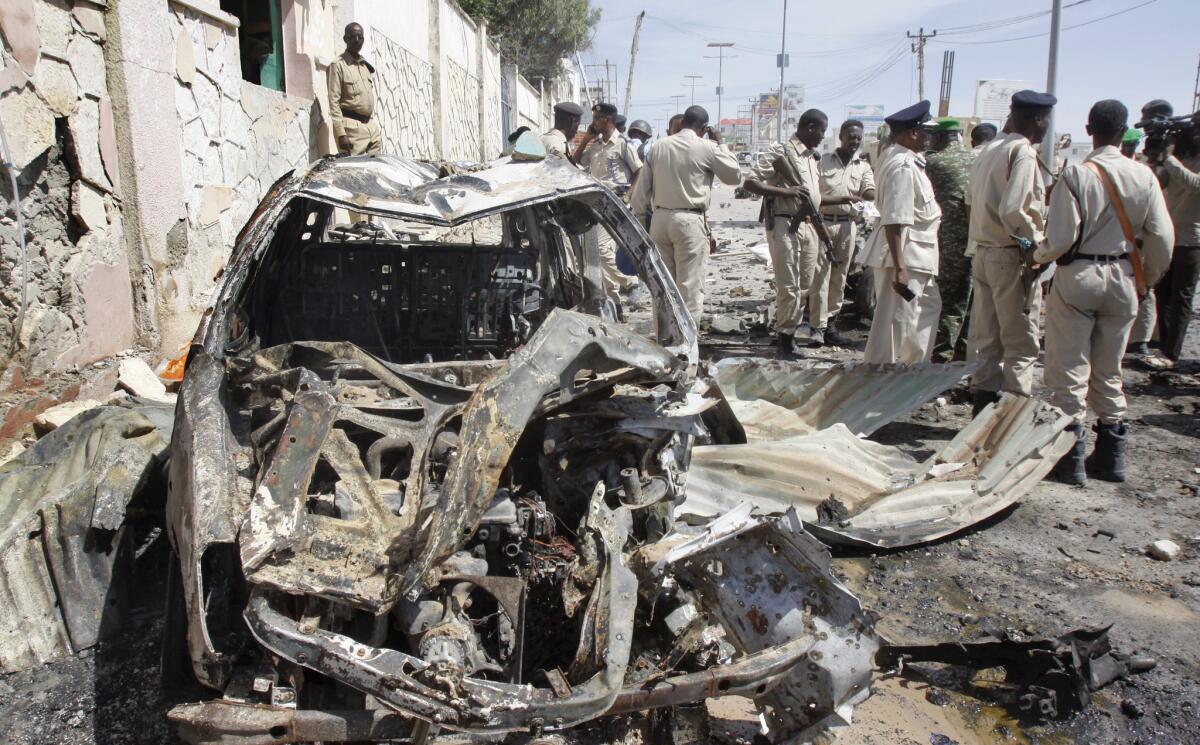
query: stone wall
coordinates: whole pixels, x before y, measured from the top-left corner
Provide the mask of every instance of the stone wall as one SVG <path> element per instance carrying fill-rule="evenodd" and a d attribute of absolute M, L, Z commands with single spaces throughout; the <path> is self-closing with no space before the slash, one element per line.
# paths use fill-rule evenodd
<path fill-rule="evenodd" d="M 123 244 L 123 225 L 112 108 L 108 95 L 104 53 L 107 37 L 104 22 L 105 2 L 67 2 L 63 0 L 4 0 L 0 5 L 0 25 L 5 41 L 0 80 L 0 116 L 17 174 L 27 245 L 23 262 L 11 185 L 5 171 L 0 188 L 4 211 L 0 223 L 0 360 L 0 377 L 20 368 L 29 376 L 70 369 L 119 353 L 134 343 L 130 270 Z M 17 329 L 22 304 L 25 318 Z"/>
<path fill-rule="evenodd" d="M 414 158 L 433 159 L 438 156 L 434 130 L 433 72 L 432 65 L 389 38 L 383 31 L 372 27 L 369 32 L 373 50 L 372 63 L 376 68 L 377 79 L 387 83 L 377 88 L 377 111 L 383 133 L 385 152 Z"/>
<path fill-rule="evenodd" d="M 170 33 L 175 42 L 176 58 L 174 91 L 178 121 L 185 219 L 176 229 L 167 263 L 158 267 L 160 312 L 180 320 L 184 328 L 194 328 L 208 301 L 215 278 L 227 260 L 233 241 L 268 187 L 283 174 L 318 158 L 323 148 L 317 133 L 321 108 L 306 100 L 242 81 L 237 38 L 230 28 L 184 7 L 171 6 Z M 177 333 L 163 339 L 164 345 L 184 343 L 190 335 L 180 338 Z"/>

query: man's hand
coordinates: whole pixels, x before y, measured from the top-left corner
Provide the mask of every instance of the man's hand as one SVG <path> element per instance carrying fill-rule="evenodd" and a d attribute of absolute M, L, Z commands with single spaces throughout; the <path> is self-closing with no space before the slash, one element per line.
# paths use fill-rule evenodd
<path fill-rule="evenodd" d="M 899 294 L 903 296 L 910 294 L 911 290 L 908 285 L 910 279 L 907 267 L 902 265 L 896 267 L 896 272 L 893 284 L 893 289 Z"/>
<path fill-rule="evenodd" d="M 705 134 L 713 141 L 718 144 L 722 144 L 722 138 L 719 129 L 715 129 L 710 125 L 705 128 Z"/>
<path fill-rule="evenodd" d="M 351 141 L 348 135 L 343 134 L 337 138 L 338 153 L 347 155 L 351 153 L 352 149 Z"/>
<path fill-rule="evenodd" d="M 786 189 L 787 196 L 793 198 L 809 198 L 810 196 L 809 188 L 802 186 L 795 186 Z"/>
<path fill-rule="evenodd" d="M 862 198 L 856 195 L 848 195 L 846 198 L 846 203 L 851 205 L 860 204 L 864 202 Z"/>

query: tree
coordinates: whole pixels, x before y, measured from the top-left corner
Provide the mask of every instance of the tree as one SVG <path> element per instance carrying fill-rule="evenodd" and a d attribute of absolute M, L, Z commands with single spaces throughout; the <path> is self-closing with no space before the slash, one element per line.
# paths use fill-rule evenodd
<path fill-rule="evenodd" d="M 589 0 L 460 0 L 460 5 L 469 15 L 488 24 L 490 33 L 496 38 L 504 60 L 516 64 L 526 78 L 552 78 L 559 75 L 561 59 L 589 46 L 591 34 L 600 19 L 601 11 L 590 6 Z"/>

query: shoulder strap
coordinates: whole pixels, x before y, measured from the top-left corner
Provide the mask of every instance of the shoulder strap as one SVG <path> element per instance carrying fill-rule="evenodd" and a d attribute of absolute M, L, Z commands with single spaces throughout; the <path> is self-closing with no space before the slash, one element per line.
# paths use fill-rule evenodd
<path fill-rule="evenodd" d="M 1092 160 L 1088 160 L 1083 164 L 1098 177 L 1108 194 L 1127 242 L 1131 245 L 1130 259 L 1139 296 L 1144 296 L 1147 290 L 1139 247 L 1130 221 L 1123 202 L 1114 182 L 1104 168 Z"/>

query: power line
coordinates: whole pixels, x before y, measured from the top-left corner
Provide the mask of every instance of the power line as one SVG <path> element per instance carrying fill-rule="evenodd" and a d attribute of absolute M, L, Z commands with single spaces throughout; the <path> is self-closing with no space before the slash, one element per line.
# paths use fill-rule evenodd
<path fill-rule="evenodd" d="M 1140 9 L 1154 3 L 1159 0 L 1146 0 L 1145 2 L 1099 17 L 1075 24 L 1063 26 L 1061 30 L 1068 30 L 1083 27 Z M 934 42 L 936 43 L 957 45 L 962 44 L 979 45 L 1005 43 L 1042 37 L 1050 35 L 1048 31 L 1022 36 L 999 39 L 972 41 L 964 41 L 960 40 L 952 42 L 944 41 Z"/>

